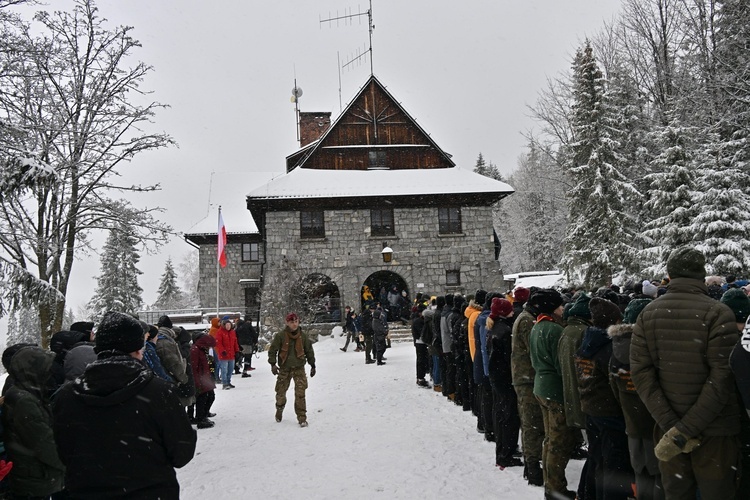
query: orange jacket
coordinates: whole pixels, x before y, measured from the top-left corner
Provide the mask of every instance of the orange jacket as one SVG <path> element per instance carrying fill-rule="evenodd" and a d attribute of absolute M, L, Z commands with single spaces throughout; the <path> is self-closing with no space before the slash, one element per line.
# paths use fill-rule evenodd
<path fill-rule="evenodd" d="M 478 305 L 472 300 L 469 305 L 465 310 L 464 314 L 468 321 L 468 340 L 471 359 L 473 360 L 475 355 L 475 345 L 474 326 L 477 318 L 482 311 L 482 307 Z"/>

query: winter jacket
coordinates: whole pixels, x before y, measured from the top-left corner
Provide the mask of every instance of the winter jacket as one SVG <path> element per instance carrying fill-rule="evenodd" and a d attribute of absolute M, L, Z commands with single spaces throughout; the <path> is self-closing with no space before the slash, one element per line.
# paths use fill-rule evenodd
<path fill-rule="evenodd" d="M 443 353 L 450 353 L 452 349 L 452 343 L 450 322 L 450 318 L 453 312 L 452 308 L 446 305 L 443 308 L 440 319 L 440 326 L 442 350 Z"/>
<path fill-rule="evenodd" d="M 624 324 L 613 325 L 608 328 L 607 332 L 612 340 L 612 354 L 609 366 L 610 383 L 613 388 L 613 393 L 619 401 L 625 420 L 627 435 L 633 438 L 652 440 L 655 421 L 638 395 L 631 377 L 630 364 L 630 346 L 634 324 Z"/>
<path fill-rule="evenodd" d="M 182 384 L 187 383 L 186 367 L 186 363 L 182 356 L 179 346 L 174 338 L 173 332 L 169 329 L 164 329 L 172 333 L 170 336 L 168 332 L 163 332 L 161 327 L 156 337 L 155 348 L 164 369 L 168 375 L 174 379 L 177 383 Z"/>
<path fill-rule="evenodd" d="M 306 361 L 311 367 L 315 367 L 315 357 L 314 352 L 310 338 L 305 332 L 298 328 L 301 336 L 304 354 L 304 358 L 298 358 L 295 353 L 294 343 L 290 342 L 287 358 L 283 364 L 278 363 L 280 369 L 287 370 L 304 367 Z M 286 326 L 284 329 L 275 334 L 271 342 L 268 355 L 270 364 L 275 365 L 279 360 L 278 355 L 281 350 L 286 332 L 291 331 Z"/>
<path fill-rule="evenodd" d="M 372 312 L 369 308 L 365 308 L 361 314 L 362 330 L 362 334 L 367 337 L 368 337 L 373 335 L 372 326 Z"/>
<path fill-rule="evenodd" d="M 577 316 L 570 316 L 564 329 L 558 347 L 558 353 L 563 384 L 565 404 L 564 406 L 567 426 L 585 429 L 585 415 L 581 407 L 581 402 L 577 369 L 576 368 L 575 355 L 581 344 L 585 330 L 591 323 L 585 319 Z"/>
<path fill-rule="evenodd" d="M 248 345 L 252 346 L 258 343 L 258 335 L 252 325 L 249 321 L 243 321 L 236 326 L 236 333 L 237 341 L 239 345 Z"/>
<path fill-rule="evenodd" d="M 187 381 L 185 384 L 181 384 L 178 388 L 178 394 L 184 406 L 188 406 L 195 403 L 195 386 L 193 378 L 192 369 L 190 358 L 191 340 L 191 334 L 183 328 L 179 328 L 176 332 L 177 337 L 176 339 L 182 356 L 185 361 L 185 370 Z"/>
<path fill-rule="evenodd" d="M 239 345 L 234 330 L 228 330 L 222 327 L 216 335 L 216 339 L 217 341 L 215 350 L 218 356 L 218 359 L 223 361 L 235 359 L 235 353 L 240 351 Z"/>
<path fill-rule="evenodd" d="M 609 383 L 609 365 L 612 352 L 612 342 L 605 329 L 589 326 L 586 330 L 580 347 L 575 356 L 575 360 L 578 377 L 578 383 L 580 391 L 581 406 L 584 413 L 593 417 L 622 417 L 622 411 Z"/>
<path fill-rule="evenodd" d="M 476 350 L 475 335 L 479 332 L 475 332 L 475 322 L 482 310 L 482 305 L 477 304 L 472 300 L 464 312 L 465 315 L 468 319 L 468 337 L 467 342 L 469 347 L 469 351 L 472 361 L 475 357 L 475 348 Z"/>
<path fill-rule="evenodd" d="M 210 327 L 208 334 L 215 338 L 217 334 L 221 328 L 220 319 L 217 317 L 213 317 L 210 321 L 211 326 Z"/>
<path fill-rule="evenodd" d="M 522 385 L 533 385 L 535 376 L 534 368 L 531 362 L 529 344 L 529 337 L 536 320 L 537 315 L 535 310 L 527 303 L 524 307 L 524 311 L 517 317 L 513 325 L 512 340 L 511 366 L 513 378 L 513 384 L 517 386 Z"/>
<path fill-rule="evenodd" d="M 488 376 L 489 353 L 487 349 L 487 333 L 486 322 L 489 317 L 490 309 L 488 308 L 483 310 L 478 316 L 475 322 L 475 327 L 474 327 L 476 343 L 477 343 L 476 348 L 480 355 L 477 363 L 477 356 L 475 356 L 475 360 L 474 377 L 477 382 Z"/>
<path fill-rule="evenodd" d="M 424 321 L 424 325 L 422 330 L 422 334 L 420 335 L 420 339 L 424 344 L 428 345 L 428 351 L 432 349 L 432 347 L 435 337 L 435 333 L 433 327 L 433 319 L 435 315 L 435 311 L 429 308 L 422 311 L 422 317 Z"/>
<path fill-rule="evenodd" d="M 57 395 L 54 405 L 54 432 L 61 458 L 66 467 L 65 486 L 74 499 L 126 498 L 153 499 L 179 499 L 179 486 L 174 469 L 186 465 L 193 458 L 196 442 L 196 435 L 176 394 L 175 386 L 155 376 L 142 362 L 129 356 L 109 356 L 103 352 L 97 361 L 91 364 L 79 379 L 64 386 Z"/>
<path fill-rule="evenodd" d="M 52 376 L 56 388 L 60 386 L 65 382 L 64 361 L 69 351 L 75 346 L 79 344 L 86 339 L 88 339 L 88 335 L 75 331 L 60 331 L 51 336 L 50 342 L 50 350 L 56 354 L 52 367 Z"/>
<path fill-rule="evenodd" d="M 739 337 L 734 314 L 727 306 L 708 297 L 706 285 L 700 280 L 679 277 L 671 280 L 666 294 L 646 306 L 638 317 L 633 333 L 630 356 L 632 378 L 638 393 L 663 432 L 675 427 L 688 438 L 703 435 L 730 436 L 739 433 L 739 411 L 733 379 L 729 366 L 730 354 Z"/>
<path fill-rule="evenodd" d="M 412 332 L 412 336 L 415 344 L 418 343 L 425 343 L 421 341 L 421 337 L 425 322 L 421 314 L 412 320 L 412 326 L 411 324 Z"/>
<path fill-rule="evenodd" d="M 25 347 L 17 352 L 10 361 L 9 374 L 13 376 L 15 383 L 6 393 L 2 414 L 2 421 L 4 429 L 4 442 L 9 460 L 13 462 L 13 469 L 9 476 L 10 490 L 14 495 L 40 497 L 62 490 L 65 468 L 58 455 L 53 434 L 53 418 L 47 397 L 47 383 L 50 378 L 55 355 L 38 347 Z"/>
<path fill-rule="evenodd" d="M 564 404 L 562 378 L 558 353 L 558 344 L 563 330 L 562 326 L 547 315 L 540 315 L 533 327 L 529 336 L 529 350 L 531 362 L 535 372 L 534 381 L 534 395 Z"/>
<path fill-rule="evenodd" d="M 174 383 L 175 381 L 165 370 L 157 353 L 155 344 L 151 341 L 147 341 L 144 346 L 143 355 L 143 362 L 153 371 L 155 375 L 164 380 Z"/>
<path fill-rule="evenodd" d="M 498 318 L 493 321 L 492 329 L 489 329 L 487 337 L 489 354 L 488 359 L 488 377 L 493 388 L 503 388 L 507 389 L 512 388 L 511 355 L 512 347 L 512 318 Z"/>
<path fill-rule="evenodd" d="M 191 366 L 197 394 L 201 394 L 215 389 L 215 384 L 214 377 L 215 367 L 212 371 L 212 366 L 214 362 L 213 356 L 209 354 L 209 349 L 216 345 L 216 339 L 208 335 L 200 335 L 194 342 L 190 352 Z"/>
<path fill-rule="evenodd" d="M 376 310 L 373 314 L 372 326 L 374 338 L 377 341 L 384 341 L 387 334 L 387 321 L 385 321 L 385 317 L 386 313 Z"/>

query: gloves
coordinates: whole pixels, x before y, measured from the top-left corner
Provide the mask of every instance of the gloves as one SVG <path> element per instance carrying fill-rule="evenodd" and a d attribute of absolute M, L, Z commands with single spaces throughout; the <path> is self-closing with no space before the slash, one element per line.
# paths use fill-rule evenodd
<path fill-rule="evenodd" d="M 671 427 L 664 435 L 656 445 L 654 451 L 657 458 L 662 461 L 669 461 L 680 453 L 690 453 L 701 444 L 699 438 L 689 438 L 680 432 L 676 427 Z"/>
<path fill-rule="evenodd" d="M 0 481 L 7 476 L 7 475 L 11 470 L 13 466 L 13 462 L 10 461 L 0 460 Z"/>
<path fill-rule="evenodd" d="M 221 355 L 222 357 L 226 357 L 227 355 L 227 351 L 225 350 L 223 351 L 221 351 Z"/>
<path fill-rule="evenodd" d="M 316 372 L 316 368 L 315 366 L 311 366 L 310 375 L 311 378 L 315 376 Z"/>
<path fill-rule="evenodd" d="M 271 370 L 273 374 L 274 375 L 278 375 L 279 371 L 278 365 L 274 364 L 272 365 L 271 366 Z"/>

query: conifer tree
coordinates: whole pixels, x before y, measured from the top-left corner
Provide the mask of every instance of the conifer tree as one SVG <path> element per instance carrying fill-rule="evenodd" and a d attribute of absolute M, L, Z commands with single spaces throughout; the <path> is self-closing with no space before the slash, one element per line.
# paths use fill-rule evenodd
<path fill-rule="evenodd" d="M 172 264 L 171 256 L 166 261 L 164 273 L 162 274 L 160 284 L 158 290 L 158 296 L 153 306 L 160 309 L 173 309 L 181 307 L 183 295 L 177 283 L 175 270 Z"/>
<path fill-rule="evenodd" d="M 489 165 L 485 160 L 481 152 L 480 151 L 475 165 L 474 172 L 484 176 L 492 178 L 504 182 L 504 180 L 497 167 L 497 166 L 490 162 Z"/>
<path fill-rule="evenodd" d="M 626 210 L 624 199 L 640 198 L 639 192 L 623 173 L 625 161 L 619 151 L 620 145 L 617 139 L 621 134 L 607 101 L 604 77 L 594 57 L 591 46 L 587 40 L 584 50 L 579 50 L 574 60 L 572 119 L 573 141 L 566 149 L 564 163 L 566 172 L 573 187 L 568 193 L 569 221 L 565 240 L 562 264 L 571 279 L 580 279 L 586 287 L 609 284 L 614 273 L 622 270 L 626 272 L 632 268 L 635 255 L 635 241 L 634 218 Z"/>
<path fill-rule="evenodd" d="M 96 319 L 100 318 L 106 311 L 116 311 L 133 314 L 139 309 L 142 303 L 142 289 L 139 285 L 137 278 L 142 273 L 136 266 L 140 259 L 136 246 L 137 242 L 132 227 L 125 221 L 110 230 L 102 252 L 100 272 L 95 293 L 89 305 Z"/>

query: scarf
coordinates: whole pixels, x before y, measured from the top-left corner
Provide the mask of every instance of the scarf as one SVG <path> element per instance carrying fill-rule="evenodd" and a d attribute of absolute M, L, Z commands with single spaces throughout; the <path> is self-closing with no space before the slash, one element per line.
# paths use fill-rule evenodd
<path fill-rule="evenodd" d="M 290 332 L 287 326 L 284 331 L 284 337 L 279 355 L 280 365 L 284 365 L 288 356 L 291 341 L 295 342 L 294 350 L 297 358 L 304 359 L 305 355 L 301 335 L 301 331 L 299 328 L 294 332 Z"/>

